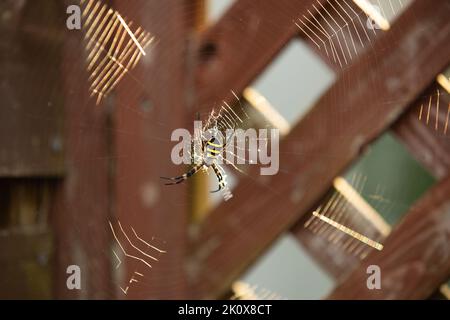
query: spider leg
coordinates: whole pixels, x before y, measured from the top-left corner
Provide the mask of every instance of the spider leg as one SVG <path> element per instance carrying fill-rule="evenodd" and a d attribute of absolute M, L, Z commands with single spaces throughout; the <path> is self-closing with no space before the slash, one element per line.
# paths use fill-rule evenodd
<path fill-rule="evenodd" d="M 175 185 L 180 183 L 184 181 L 185 179 L 186 181 L 186 178 L 182 178 L 178 180 L 175 180 L 172 182 L 165 183 L 165 185 Z M 170 178 L 162 177 L 160 178 L 171 180 Z"/>
<path fill-rule="evenodd" d="M 196 173 L 202 168 L 203 164 L 199 164 L 195 166 L 190 170 L 186 173 L 180 176 L 174 177 L 159 177 L 162 179 L 169 180 L 172 181 L 164 184 L 166 185 L 173 185 L 178 184 L 184 181 Z"/>
<path fill-rule="evenodd" d="M 211 166 L 213 169 L 217 177 L 219 185 L 217 190 L 213 191 L 209 191 L 212 193 L 215 193 L 220 191 L 225 188 L 226 184 L 226 181 L 219 168 L 216 163 L 213 163 Z"/>

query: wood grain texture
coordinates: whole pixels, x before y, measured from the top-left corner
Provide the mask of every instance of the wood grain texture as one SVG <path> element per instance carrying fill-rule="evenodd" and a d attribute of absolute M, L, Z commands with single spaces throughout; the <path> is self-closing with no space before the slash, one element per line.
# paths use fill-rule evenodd
<path fill-rule="evenodd" d="M 372 48 L 372 44 L 376 38 L 384 33 L 384 30 L 371 29 L 367 28 L 367 15 L 352 1 L 327 0 L 322 7 L 316 3 L 310 7 L 309 13 L 301 16 L 295 22 L 300 26 L 299 33 L 302 38 L 329 67 L 338 73 L 346 69 Z M 321 26 L 319 31 L 318 29 L 319 24 Z M 320 13 L 315 9 L 319 9 Z"/>
<path fill-rule="evenodd" d="M 64 172 L 63 95 L 59 77 L 62 45 L 58 30 L 63 23 L 63 9 L 57 1 L 50 1 L 46 4 L 45 9 L 36 2 L 1 1 L 0 10 L 3 15 L 0 24 L 0 116 L 2 122 L 0 129 L 0 177 L 40 176 L 59 176 Z"/>
<path fill-rule="evenodd" d="M 310 215 L 306 215 L 299 220 L 291 230 L 291 232 L 317 264 L 331 276 L 335 281 L 339 281 L 343 279 L 360 264 L 360 256 L 347 249 L 351 248 L 361 254 L 376 250 L 343 233 L 324 223 L 320 227 L 320 232 L 313 233 L 311 228 L 305 228 L 305 222 L 310 219 Z M 344 209 L 345 221 L 345 226 L 355 230 L 364 230 L 364 235 L 372 239 L 377 239 L 373 235 L 377 230 L 368 222 L 357 224 L 356 228 L 352 226 L 361 219 L 360 213 L 347 207 Z M 332 242 L 331 237 L 337 242 Z"/>
<path fill-rule="evenodd" d="M 53 284 L 54 297 L 58 299 L 104 299 L 114 297 L 111 282 L 112 277 L 110 255 L 111 236 L 108 224 L 112 202 L 110 184 L 111 152 L 109 144 L 111 133 L 108 105 L 96 106 L 95 99 L 89 97 L 88 75 L 86 69 L 83 36 L 81 31 L 64 29 L 64 44 L 61 63 L 65 118 L 64 133 L 66 140 L 65 155 L 67 162 L 66 174 L 57 183 L 52 210 L 51 221 L 54 232 L 55 250 L 55 260 Z M 82 290 L 68 290 L 66 285 L 67 275 L 66 268 L 74 263 L 81 268 Z M 65 7 L 73 3 L 72 1 L 60 2 L 61 12 L 65 12 Z"/>
<path fill-rule="evenodd" d="M 240 92 L 256 78 L 280 51 L 300 31 L 292 21 L 312 7 L 312 3 L 317 3 L 311 0 L 301 1 L 280 0 L 276 1 L 270 0 L 263 1 L 241 0 L 236 1 L 233 5 L 217 23 L 206 31 L 199 40 L 198 49 L 198 56 L 199 64 L 196 70 L 197 75 L 195 84 L 197 89 L 197 99 L 196 108 L 202 111 L 209 111 L 217 101 L 228 100 L 233 101 L 233 97 L 230 91 Z M 323 3 L 326 0 L 318 0 Z"/>
<path fill-rule="evenodd" d="M 314 15 L 313 19 L 309 13 L 296 21 L 303 29 L 300 35 L 310 48 L 338 75 L 358 60 L 358 58 L 371 49 L 372 43 L 376 37 L 385 32 L 380 30 L 368 30 L 366 26 L 366 16 L 354 2 L 350 1 L 343 2 L 331 1 L 324 4 L 326 11 L 319 15 L 314 9 L 310 10 Z M 304 226 L 307 216 L 301 218 L 291 230 L 292 234 L 296 237 L 305 249 L 324 270 L 337 281 L 341 280 L 359 265 L 361 259 L 330 243 L 325 237 L 317 236 Z M 333 48 L 324 36 L 312 23 L 317 24 L 317 20 L 327 33 L 337 35 L 330 38 Z M 350 237 L 343 235 L 340 242 L 351 241 Z M 335 57 L 331 50 L 335 50 L 335 54 L 339 55 L 339 60 Z M 337 32 L 335 21 L 341 26 Z M 326 42 L 324 43 L 317 39 L 317 35 Z M 339 61 L 345 65 L 340 66 Z M 343 56 L 347 58 L 347 64 Z M 373 230 L 369 226 L 364 227 Z"/>
<path fill-rule="evenodd" d="M 51 263 L 53 256 L 53 242 L 51 231 L 44 227 L 30 227 L 26 228 L 14 229 L 0 231 L 0 270 L 2 274 L 0 278 L 0 299 L 52 299 L 52 291 L 51 282 L 53 267 Z"/>
<path fill-rule="evenodd" d="M 433 80 L 433 84 L 428 88 L 415 100 L 392 128 L 395 135 L 408 149 L 414 157 L 418 161 L 433 174 L 436 178 L 440 179 L 446 176 L 450 167 L 450 133 L 444 134 L 444 129 L 447 117 L 447 112 L 450 96 Z M 359 259 L 337 248 L 321 237 L 316 237 L 308 230 L 304 228 L 303 218 L 292 230 L 292 232 L 309 253 L 313 256 L 318 264 L 338 281 L 346 277 L 359 263 Z M 366 18 L 360 9 L 352 2 L 347 2 L 355 12 L 360 13 L 360 18 L 356 18 L 352 10 L 346 10 L 355 19 L 347 21 L 349 27 L 344 27 L 339 37 L 332 37 L 333 46 L 341 53 L 339 41 L 342 45 L 349 44 L 353 58 L 347 62 L 352 65 L 366 51 L 369 55 L 373 40 L 385 32 L 381 30 L 363 30 L 362 27 L 366 27 Z M 307 37 L 302 33 L 303 38 L 325 63 L 329 65 L 337 74 L 343 72 L 347 65 L 343 68 L 333 60 L 333 55 L 327 55 L 322 43 L 318 43 L 323 47 L 319 48 Z M 324 4 L 332 18 L 324 14 L 334 27 L 333 19 L 341 23 L 343 18 L 349 18 L 333 0 L 333 6 Z M 439 88 L 440 92 L 439 128 L 435 131 L 436 105 L 436 92 Z M 430 123 L 426 125 L 426 115 L 429 96 L 434 97 L 430 117 Z M 323 16 L 316 13 L 315 17 L 326 29 L 330 34 L 335 31 L 324 21 Z M 424 105 L 423 116 L 419 122 L 420 106 Z M 352 47 L 354 41 L 358 55 L 353 54 Z M 309 31 L 304 25 L 300 24 L 305 30 Z M 330 50 L 329 43 L 326 43 L 328 50 Z M 334 9 L 338 9 L 340 16 Z M 346 8 L 345 4 L 340 3 Z"/>
<path fill-rule="evenodd" d="M 428 89 L 424 91 L 416 101 L 412 104 L 410 109 L 398 122 L 393 128 L 394 133 L 405 145 L 414 157 L 437 178 L 441 179 L 449 174 L 450 168 L 450 130 L 445 133 L 445 127 L 447 120 L 450 101 L 450 95 L 434 82 Z M 432 105 L 430 109 L 430 120 L 428 124 L 426 123 L 428 102 L 430 97 L 432 97 Z M 436 90 L 441 90 L 439 114 L 437 116 L 437 97 Z M 421 105 L 423 106 L 422 115 L 422 119 L 419 121 Z M 435 124 L 436 116 L 438 120 L 438 126 L 436 130 Z"/>
<path fill-rule="evenodd" d="M 125 78 L 118 88 L 114 100 L 115 113 L 114 120 L 115 167 L 116 177 L 114 182 L 116 217 L 129 233 L 132 226 L 143 240 L 150 242 L 153 237 L 159 238 L 159 245 L 168 252 L 160 257 L 159 262 L 154 262 L 151 269 L 131 259 L 125 259 L 123 279 L 116 284 L 124 288 L 136 270 L 145 276 L 139 283 L 130 287 L 126 297 L 119 289 L 118 298 L 171 299 L 188 298 L 185 263 L 189 214 L 189 204 L 187 196 L 187 184 L 182 184 L 175 187 L 166 186 L 159 176 L 172 176 L 181 174 L 185 167 L 173 165 L 170 157 L 173 144 L 170 140 L 171 132 L 177 128 L 192 128 L 191 118 L 186 117 L 186 89 L 188 85 L 188 41 L 190 33 L 195 28 L 195 3 L 186 1 L 139 0 L 131 2 L 116 1 L 116 8 L 122 15 L 156 36 L 155 45 L 148 48 L 146 56 L 136 68 L 131 75 Z M 128 244 L 127 249 L 132 250 Z"/>
<path fill-rule="evenodd" d="M 450 276 L 450 210 L 450 178 L 448 177 L 427 192 L 409 211 L 387 239 L 383 250 L 379 252 L 374 252 L 343 282 L 330 294 L 329 299 L 426 299 Z M 369 265 L 378 265 L 381 270 L 381 290 L 368 290 L 366 283 L 368 276 L 366 270 Z"/>
<path fill-rule="evenodd" d="M 248 178 L 244 178 L 235 190 L 233 200 L 219 206 L 204 223 L 198 233 L 196 254 L 192 259 L 199 296 L 212 297 L 225 291 L 231 282 L 283 231 L 289 228 L 323 196 L 334 177 L 344 170 L 362 151 L 363 147 L 393 123 L 416 97 L 448 63 L 450 45 L 447 41 L 450 35 L 450 23 L 448 19 L 450 3 L 444 0 L 437 2 L 417 1 L 403 14 L 389 32 L 377 38 L 372 50 L 343 72 L 330 90 L 316 103 L 312 109 L 280 144 L 280 172 L 275 177 L 259 176 L 255 169 Z M 249 85 L 240 80 L 234 85 L 227 85 L 227 89 Z M 248 69 L 253 70 L 250 63 Z"/>

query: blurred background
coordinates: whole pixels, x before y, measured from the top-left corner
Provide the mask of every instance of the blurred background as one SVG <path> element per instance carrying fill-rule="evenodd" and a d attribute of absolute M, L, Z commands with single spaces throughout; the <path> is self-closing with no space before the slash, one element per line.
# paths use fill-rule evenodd
<path fill-rule="evenodd" d="M 82 0 L 2 0 L 0 8 L 0 299 L 448 299 L 450 295 L 450 136 L 448 125 L 450 110 L 450 2 L 446 0 L 266 0 L 262 1 L 238 0 Z M 192 129 L 198 113 L 202 119 L 227 102 L 238 115 L 247 114 L 241 128 L 278 128 L 280 133 L 279 172 L 273 176 L 259 175 L 260 165 L 223 166 L 234 198 L 224 202 L 222 193 L 210 194 L 218 187 L 215 173 L 200 172 L 180 185 L 166 186 L 159 176 L 179 176 L 190 168 L 171 162 L 171 133 L 178 128 Z M 370 288 L 367 281 L 371 264 L 381 269 L 380 288 Z"/>

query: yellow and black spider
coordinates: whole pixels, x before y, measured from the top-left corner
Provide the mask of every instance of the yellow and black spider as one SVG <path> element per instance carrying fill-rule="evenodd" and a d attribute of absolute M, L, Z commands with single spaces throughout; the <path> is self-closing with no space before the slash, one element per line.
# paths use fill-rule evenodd
<path fill-rule="evenodd" d="M 161 177 L 162 179 L 169 180 L 165 185 L 175 185 L 181 183 L 201 170 L 207 171 L 210 168 L 212 168 L 218 180 L 218 189 L 210 192 L 215 193 L 224 190 L 224 199 L 229 200 L 232 196 L 227 184 L 226 174 L 218 160 L 222 160 L 237 169 L 238 168 L 225 158 L 222 153 L 231 152 L 225 148 L 234 137 L 234 131 L 238 124 L 243 124 L 242 120 L 232 108 L 225 102 L 225 101 L 218 112 L 212 111 L 209 116 L 199 135 L 196 136 L 202 141 L 196 141 L 198 146 L 201 146 L 201 150 L 196 150 L 193 148 L 191 155 L 193 166 L 189 171 L 180 176 L 170 178 L 168 177 Z M 248 116 L 243 109 L 238 96 L 232 91 L 239 104 L 244 115 L 248 118 Z M 230 129 L 233 134 L 227 134 Z M 197 114 L 197 120 L 200 119 L 199 114 Z M 195 144 L 194 139 L 191 143 Z"/>
<path fill-rule="evenodd" d="M 202 142 L 202 154 L 200 162 L 195 165 L 192 169 L 180 176 L 170 178 L 168 177 L 162 177 L 160 178 L 172 181 L 165 184 L 168 185 L 173 185 L 178 184 L 186 180 L 195 174 L 202 169 L 206 171 L 211 167 L 217 177 L 219 186 L 217 190 L 210 192 L 213 193 L 223 190 L 227 186 L 226 177 L 224 171 L 217 162 L 218 157 L 220 157 L 227 143 L 222 144 L 220 140 L 215 136 L 214 136 L 206 142 Z"/>
<path fill-rule="evenodd" d="M 225 171 L 221 166 L 217 159 L 226 160 L 221 153 L 226 152 L 225 148 L 234 135 L 230 135 L 225 143 L 223 143 L 223 133 L 225 133 L 226 129 L 234 129 L 236 127 L 236 123 L 230 115 L 228 109 L 224 108 L 216 115 L 214 111 L 212 111 L 205 125 L 198 136 L 201 140 L 201 150 L 197 151 L 193 147 L 191 154 L 192 162 L 196 164 L 187 172 L 180 176 L 174 177 L 160 177 L 163 179 L 171 181 L 165 184 L 168 185 L 175 185 L 181 183 L 201 170 L 207 171 L 210 168 L 212 168 L 218 180 L 218 189 L 210 192 L 215 193 L 225 189 L 224 199 L 227 200 L 232 197 L 232 196 L 227 187 L 227 183 Z M 207 138 L 205 132 L 209 134 Z M 197 115 L 197 120 L 199 119 L 199 115 Z M 192 141 L 194 146 L 195 141 Z"/>

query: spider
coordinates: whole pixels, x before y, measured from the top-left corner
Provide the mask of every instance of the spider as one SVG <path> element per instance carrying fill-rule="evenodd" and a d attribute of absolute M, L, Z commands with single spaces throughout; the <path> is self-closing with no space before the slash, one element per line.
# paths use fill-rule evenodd
<path fill-rule="evenodd" d="M 191 177 L 201 170 L 208 171 L 209 168 L 212 168 L 218 180 L 218 189 L 210 192 L 215 193 L 223 190 L 225 202 L 233 197 L 228 187 L 225 172 L 218 160 L 222 160 L 231 165 L 238 171 L 243 172 L 221 154 L 229 152 L 234 156 L 235 154 L 225 149 L 235 135 L 235 130 L 239 123 L 241 126 L 244 122 L 234 110 L 230 106 L 227 102 L 224 101 L 217 114 L 213 108 L 204 126 L 200 129 L 201 133 L 193 136 L 200 138 L 201 142 L 197 141 L 197 146 L 201 146 L 201 150 L 197 150 L 193 149 L 191 153 L 192 161 L 195 165 L 187 172 L 182 175 L 175 177 L 160 177 L 169 181 L 165 185 L 174 185 L 179 184 Z M 239 103 L 241 112 L 249 119 L 249 117 L 243 107 L 239 98 L 233 90 L 231 92 Z M 197 112 L 197 120 L 200 120 L 200 116 Z M 230 128 L 232 133 L 228 134 Z M 225 142 L 223 137 L 227 137 Z M 207 137 L 206 133 L 210 134 Z"/>
<path fill-rule="evenodd" d="M 223 158 L 222 153 L 230 140 L 232 139 L 234 134 L 229 137 L 226 142 L 223 143 L 222 134 L 225 130 L 225 127 L 235 129 L 235 122 L 231 120 L 230 116 L 223 120 L 224 112 L 230 112 L 226 109 L 222 109 L 216 116 L 213 111 L 207 121 L 206 125 L 201 130 L 200 136 L 201 142 L 201 148 L 200 152 L 192 151 L 192 162 L 196 164 L 187 172 L 182 175 L 175 177 L 161 177 L 162 179 L 169 180 L 165 185 L 175 185 L 183 182 L 201 170 L 207 171 L 210 167 L 213 170 L 218 180 L 218 189 L 210 192 L 215 193 L 225 189 L 224 196 L 225 200 L 231 199 L 232 195 L 228 188 L 225 171 L 218 162 L 218 159 Z M 205 138 L 205 132 L 209 132 L 210 138 Z M 196 116 L 199 120 L 199 115 Z"/>
<path fill-rule="evenodd" d="M 170 178 L 168 177 L 162 177 L 160 178 L 172 181 L 165 184 L 168 185 L 173 185 L 178 184 L 186 180 L 195 174 L 202 169 L 206 171 L 211 167 L 218 179 L 218 183 L 219 185 L 217 190 L 210 192 L 213 193 L 218 192 L 226 187 L 226 176 L 223 171 L 224 171 L 217 162 L 217 158 L 222 152 L 225 147 L 225 144 L 221 144 L 216 137 L 212 137 L 211 139 L 206 142 L 202 142 L 202 153 L 204 153 L 203 159 L 193 167 L 187 172 L 180 176 Z"/>

